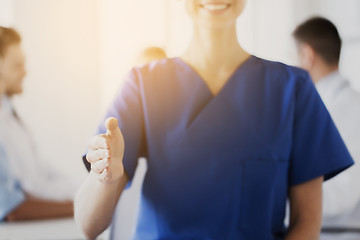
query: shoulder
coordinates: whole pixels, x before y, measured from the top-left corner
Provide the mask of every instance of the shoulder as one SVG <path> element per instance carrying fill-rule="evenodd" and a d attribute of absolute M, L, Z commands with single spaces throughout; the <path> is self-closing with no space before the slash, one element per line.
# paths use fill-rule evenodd
<path fill-rule="evenodd" d="M 337 90 L 336 96 L 335 94 L 334 97 L 334 103 L 335 107 L 341 107 L 343 111 L 347 110 L 348 111 L 353 113 L 351 114 L 357 115 L 359 119 L 360 117 L 360 92 L 355 89 L 348 80 L 344 79 L 343 79 L 341 84 Z"/>
<path fill-rule="evenodd" d="M 325 96 L 333 101 L 340 102 L 351 102 L 356 105 L 360 104 L 360 92 L 355 88 L 354 87 L 351 82 L 338 71 L 331 73 L 326 76 L 317 84 L 317 88 L 319 89 L 319 92 L 325 92 L 329 93 Z"/>
<path fill-rule="evenodd" d="M 350 82 L 351 81 L 345 80 L 346 82 L 346 86 L 344 88 L 344 94 L 345 94 L 351 99 L 358 107 L 360 103 L 360 92 L 356 89 L 354 88 Z"/>
<path fill-rule="evenodd" d="M 308 72 L 300 68 L 286 64 L 281 62 L 268 60 L 256 57 L 255 57 L 257 62 L 261 63 L 264 74 L 264 78 L 268 81 L 270 81 L 275 84 L 280 84 L 284 86 L 292 86 L 298 88 L 304 85 L 313 85 L 313 84 L 309 75 Z"/>
<path fill-rule="evenodd" d="M 129 88 L 136 89 L 141 92 L 153 93 L 157 93 L 164 90 L 164 88 L 174 88 L 180 82 L 181 82 L 185 75 L 187 70 L 185 65 L 181 61 L 179 58 L 168 58 L 166 59 L 156 60 L 142 66 L 132 68 L 125 79 L 125 88 Z"/>
<path fill-rule="evenodd" d="M 264 65 L 266 68 L 268 70 L 276 74 L 292 75 L 299 76 L 305 78 L 306 78 L 310 75 L 306 71 L 300 68 L 286 64 L 281 62 L 268 60 L 264 59 L 258 58 Z"/>
<path fill-rule="evenodd" d="M 125 78 L 119 92 L 118 91 L 118 96 L 143 96 L 156 95 L 160 93 L 165 89 L 174 88 L 175 84 L 173 83 L 179 82 L 184 76 L 181 63 L 177 58 L 168 58 L 166 59 L 156 60 L 142 66 L 132 68 L 125 77 Z"/>

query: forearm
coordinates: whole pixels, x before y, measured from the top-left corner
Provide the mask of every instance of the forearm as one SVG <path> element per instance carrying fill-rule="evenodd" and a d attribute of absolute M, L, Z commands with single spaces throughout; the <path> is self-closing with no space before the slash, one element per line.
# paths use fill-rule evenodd
<path fill-rule="evenodd" d="M 90 172 L 90 173 L 83 184 L 80 188 L 75 198 L 75 220 L 82 228 L 85 234 L 89 239 L 93 239 L 107 228 L 111 222 L 114 211 L 119 198 L 128 181 L 127 175 L 125 174 L 115 182 L 109 183 L 103 183 L 98 180 L 96 174 Z"/>
<path fill-rule="evenodd" d="M 73 216 L 73 202 L 60 202 L 41 200 L 43 199 L 30 198 L 24 202 L 13 211 L 5 217 L 9 221 L 32 220 L 48 219 L 52 218 L 69 217 Z"/>
<path fill-rule="evenodd" d="M 299 185 L 290 188 L 289 194 L 290 196 L 290 221 L 289 230 L 285 240 L 315 240 L 319 239 L 320 231 L 321 227 L 322 213 L 321 208 L 322 210 L 322 195 L 321 191 L 323 179 L 322 176 Z"/>
<path fill-rule="evenodd" d="M 320 221 L 314 221 L 314 219 L 310 219 L 306 220 L 305 219 L 301 221 L 300 220 L 295 222 L 293 226 L 290 226 L 290 228 L 286 237 L 285 240 L 318 240 L 320 235 L 320 228 L 318 222 Z"/>

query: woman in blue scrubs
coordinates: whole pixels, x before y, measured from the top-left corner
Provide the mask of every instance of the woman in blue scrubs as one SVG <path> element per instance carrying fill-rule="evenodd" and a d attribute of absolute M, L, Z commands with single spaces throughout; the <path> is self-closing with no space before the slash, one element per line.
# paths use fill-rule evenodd
<path fill-rule="evenodd" d="M 113 102 L 98 130 L 99 134 L 91 139 L 85 163 L 91 171 L 78 193 L 75 203 L 75 218 L 89 238 L 96 238 L 111 222 L 116 204 L 124 188 L 133 177 L 138 157 L 145 156 L 148 161 L 148 171 L 144 181 L 139 218 L 134 239 L 318 239 L 321 222 L 321 188 L 323 180 L 327 180 L 353 164 L 352 160 L 307 73 L 299 69 L 275 62 L 267 61 L 248 54 L 239 45 L 236 35 L 236 20 L 243 10 L 245 0 L 210 1 L 204 0 L 185 0 L 186 8 L 193 21 L 194 31 L 192 40 L 187 50 L 181 57 L 156 61 L 140 68 L 131 69 L 124 85 Z M 290 224 L 287 230 L 284 225 L 286 199 L 290 200 Z"/>

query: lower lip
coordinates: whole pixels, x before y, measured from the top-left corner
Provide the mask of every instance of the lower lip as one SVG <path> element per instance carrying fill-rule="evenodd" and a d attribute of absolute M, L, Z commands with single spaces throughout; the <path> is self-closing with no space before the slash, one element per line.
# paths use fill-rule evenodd
<path fill-rule="evenodd" d="M 211 14 L 221 14 L 227 11 L 230 7 L 230 6 L 229 4 L 226 8 L 219 10 L 211 10 L 207 9 L 204 7 L 200 6 L 200 8 L 201 10 Z"/>

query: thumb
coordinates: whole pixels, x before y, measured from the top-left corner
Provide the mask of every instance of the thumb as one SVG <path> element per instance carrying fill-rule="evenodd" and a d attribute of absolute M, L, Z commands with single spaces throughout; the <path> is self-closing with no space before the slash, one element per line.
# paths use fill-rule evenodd
<path fill-rule="evenodd" d="M 107 130 L 106 134 L 112 137 L 114 137 L 120 135 L 122 135 L 121 134 L 120 130 L 118 126 L 118 122 L 116 118 L 112 117 L 110 117 L 106 119 L 105 125 Z"/>

